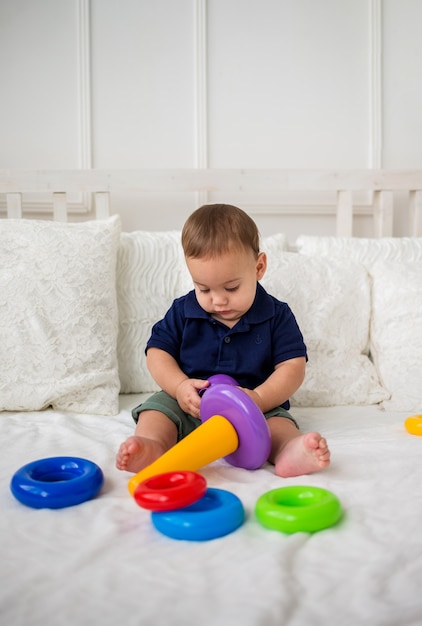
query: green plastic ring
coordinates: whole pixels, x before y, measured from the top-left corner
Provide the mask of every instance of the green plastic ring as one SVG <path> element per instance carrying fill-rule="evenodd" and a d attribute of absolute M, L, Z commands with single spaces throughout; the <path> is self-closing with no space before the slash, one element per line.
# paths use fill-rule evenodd
<path fill-rule="evenodd" d="M 342 514 L 342 509 L 340 501 L 332 492 L 318 487 L 308 486 L 289 486 L 272 490 L 260 496 L 256 503 L 255 513 L 258 520 L 264 527 L 286 533 L 307 532 L 312 533 L 332 526 L 339 520 Z"/>

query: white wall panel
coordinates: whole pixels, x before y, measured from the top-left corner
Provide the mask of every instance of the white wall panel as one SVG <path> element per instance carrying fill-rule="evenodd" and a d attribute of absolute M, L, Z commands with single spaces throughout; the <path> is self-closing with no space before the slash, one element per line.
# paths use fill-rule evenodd
<path fill-rule="evenodd" d="M 368 98 L 369 76 L 368 57 L 368 0 L 327 0 L 321 1 L 305 0 L 245 2 L 241 0 L 211 0 L 208 4 L 209 75 L 209 140 L 210 162 L 211 166 L 280 167 L 337 167 L 367 167 L 369 121 Z"/>
<path fill-rule="evenodd" d="M 79 98 L 78 33 L 78 6 L 76 1 L 38 0 L 0 0 L 0 113 L 0 167 L 32 168 L 37 167 L 54 168 L 81 167 L 81 134 Z"/>
<path fill-rule="evenodd" d="M 422 45 L 419 32 L 422 21 L 421 0 L 150 0 L 0 0 L 0 167 L 5 168 L 157 168 L 161 167 L 356 168 L 375 167 L 422 168 L 422 80 L 421 71 Z M 124 229 L 180 228 L 188 213 L 201 202 L 214 199 L 239 203 L 255 216 L 264 235 L 283 225 L 292 242 L 300 232 L 335 233 L 333 202 L 324 198 L 303 198 L 295 208 L 289 197 L 233 196 L 153 194 L 140 201 L 128 196 L 115 198 L 114 209 L 122 214 Z M 355 234 L 373 234 L 371 222 L 366 213 L 367 198 L 358 198 L 362 209 L 355 221 Z M 407 234 L 397 214 L 394 227 L 395 234 Z"/>
<path fill-rule="evenodd" d="M 384 0 L 383 9 L 383 166 L 390 168 L 422 168 L 422 39 L 421 35 L 422 15 L 422 2 L 418 0 Z"/>
<path fill-rule="evenodd" d="M 92 30 L 92 108 L 93 148 L 94 167 L 117 168 L 192 167 L 194 156 L 194 117 L 193 84 L 194 77 L 193 42 L 193 16 L 191 0 L 157 0 L 151 1 L 125 0 L 92 0 L 91 26 Z"/>

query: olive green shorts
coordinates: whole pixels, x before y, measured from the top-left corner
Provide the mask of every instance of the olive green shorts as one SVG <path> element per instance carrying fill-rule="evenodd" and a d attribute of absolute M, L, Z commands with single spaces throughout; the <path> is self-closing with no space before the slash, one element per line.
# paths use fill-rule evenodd
<path fill-rule="evenodd" d="M 201 420 L 186 413 L 182 410 L 175 399 L 162 390 L 155 393 L 143 403 L 132 410 L 132 416 L 135 422 L 138 422 L 139 415 L 142 411 L 149 410 L 155 410 L 164 414 L 176 425 L 178 433 L 178 441 L 184 438 L 201 424 Z M 297 423 L 287 410 L 281 407 L 276 407 L 264 414 L 266 419 L 273 417 L 282 417 L 291 420 L 298 429 L 299 427 Z"/>

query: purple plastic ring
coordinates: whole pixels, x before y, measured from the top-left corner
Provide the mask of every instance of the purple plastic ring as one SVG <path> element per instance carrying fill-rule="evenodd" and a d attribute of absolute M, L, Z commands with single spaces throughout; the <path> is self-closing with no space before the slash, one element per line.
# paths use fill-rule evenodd
<path fill-rule="evenodd" d="M 271 443 L 269 428 L 264 415 L 252 399 L 243 391 L 232 384 L 217 384 L 213 382 L 205 391 L 202 397 L 200 409 L 201 419 L 204 422 L 215 415 L 220 415 L 226 418 L 234 427 L 238 435 L 239 443 L 237 450 L 225 457 L 230 464 L 247 469 L 258 469 L 267 461 L 270 453 Z"/>
<path fill-rule="evenodd" d="M 238 386 L 238 382 L 230 376 L 225 374 L 217 374 L 209 377 L 208 379 L 209 385 L 200 389 L 198 394 L 202 397 L 206 390 L 210 389 L 210 387 L 219 384 L 227 384 L 233 386 Z"/>
<path fill-rule="evenodd" d="M 208 378 L 208 382 L 210 383 L 210 386 L 218 384 L 226 384 L 234 386 L 239 386 L 239 383 L 232 377 L 228 375 L 224 374 L 215 374 L 217 375 L 213 375 Z"/>

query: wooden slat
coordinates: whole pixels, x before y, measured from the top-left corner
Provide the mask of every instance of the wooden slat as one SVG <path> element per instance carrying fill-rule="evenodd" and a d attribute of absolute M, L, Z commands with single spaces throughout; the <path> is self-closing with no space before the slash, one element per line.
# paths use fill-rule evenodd
<path fill-rule="evenodd" d="M 26 192 L 58 191 L 75 192 L 117 191 L 126 193 L 163 192 L 222 191 L 220 192 L 275 193 L 282 191 L 288 191 L 389 190 L 422 190 L 422 170 L 304 170 L 212 169 L 169 169 L 165 170 L 35 170 L 31 171 L 19 170 L 0 170 L 0 193 L 17 191 Z"/>
<path fill-rule="evenodd" d="M 22 218 L 22 197 L 21 193 L 6 193 L 7 216 L 10 220 L 11 218 L 18 219 Z"/>
<path fill-rule="evenodd" d="M 53 195 L 53 211 L 54 221 L 67 222 L 67 204 L 66 193 L 60 192 L 54 192 Z"/>
<path fill-rule="evenodd" d="M 108 192 L 95 192 L 95 210 L 97 219 L 106 219 L 110 214 L 110 197 Z"/>
<path fill-rule="evenodd" d="M 411 203 L 409 212 L 410 220 L 409 232 L 422 234 L 421 198 L 422 188 L 422 170 L 308 170 L 206 169 L 120 170 L 90 170 L 0 170 L 0 192 L 8 196 L 7 204 L 8 216 L 22 216 L 21 193 L 39 193 L 54 197 L 54 218 L 60 220 L 67 220 L 66 195 L 74 192 L 96 195 L 96 207 L 97 217 L 107 217 L 110 213 L 110 202 L 109 193 L 141 194 L 146 192 L 161 193 L 195 192 L 199 193 L 216 192 L 229 195 L 242 195 L 255 197 L 272 197 L 273 206 L 277 195 L 302 193 L 308 197 L 324 192 L 337 195 L 337 236 L 352 236 L 353 217 L 352 194 L 363 191 L 373 194 L 375 200 L 374 211 L 375 237 L 390 236 L 393 232 L 393 192 L 401 191 L 410 192 Z M 283 209 L 277 210 L 277 214 L 283 213 Z"/>
<path fill-rule="evenodd" d="M 337 203 L 336 226 L 336 235 L 339 237 L 351 237 L 353 233 L 353 214 L 352 193 L 348 190 L 339 190 L 337 194 Z"/>
<path fill-rule="evenodd" d="M 410 233 L 411 236 L 420 237 L 422 236 L 422 191 L 410 191 L 409 207 L 409 211 Z"/>
<path fill-rule="evenodd" d="M 376 191 L 374 194 L 374 235 L 379 238 L 392 236 L 393 232 L 393 195 L 391 191 Z"/>

